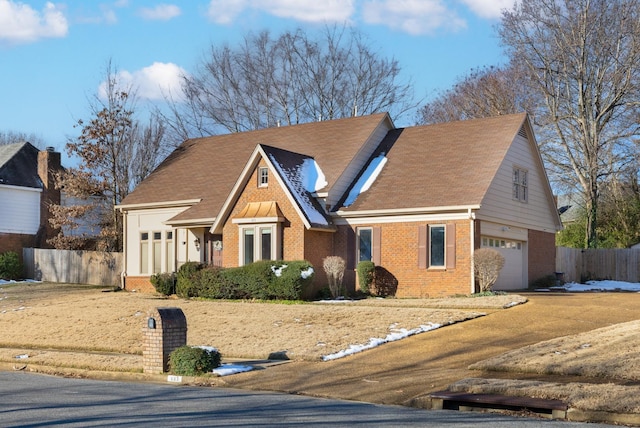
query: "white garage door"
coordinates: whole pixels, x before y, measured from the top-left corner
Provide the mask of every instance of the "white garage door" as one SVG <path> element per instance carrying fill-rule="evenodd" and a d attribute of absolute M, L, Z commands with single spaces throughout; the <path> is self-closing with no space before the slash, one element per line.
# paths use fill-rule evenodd
<path fill-rule="evenodd" d="M 498 238 L 482 237 L 482 247 L 486 247 L 494 249 L 500 252 L 503 256 L 505 260 L 505 264 L 500 273 L 497 281 L 493 288 L 495 290 L 517 290 L 527 288 L 523 281 L 524 276 L 523 273 L 523 250 L 524 242 Z"/>

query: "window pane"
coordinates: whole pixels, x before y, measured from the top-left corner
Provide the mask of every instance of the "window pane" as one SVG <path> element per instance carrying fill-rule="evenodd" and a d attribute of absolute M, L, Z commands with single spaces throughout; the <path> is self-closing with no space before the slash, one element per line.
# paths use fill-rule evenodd
<path fill-rule="evenodd" d="M 358 229 L 358 243 L 359 261 L 372 261 L 372 229 Z"/>
<path fill-rule="evenodd" d="M 142 243 L 141 241 L 140 256 L 140 273 L 147 273 L 149 272 L 148 267 L 148 242 L 144 241 Z"/>
<path fill-rule="evenodd" d="M 166 264 L 165 271 L 168 272 L 172 272 L 173 270 L 173 258 L 174 260 L 173 242 L 171 241 L 167 241 L 166 244 Z"/>
<path fill-rule="evenodd" d="M 444 226 L 435 226 L 430 228 L 430 266 L 444 266 L 445 250 L 445 230 Z"/>
<path fill-rule="evenodd" d="M 153 244 L 153 273 L 159 273 L 161 270 L 161 242 L 159 241 L 154 241 Z"/>
<path fill-rule="evenodd" d="M 261 260 L 271 260 L 271 228 L 260 228 L 261 238 Z"/>
<path fill-rule="evenodd" d="M 251 264 L 254 260 L 254 233 L 253 229 L 244 229 L 243 234 L 243 249 L 244 265 Z"/>

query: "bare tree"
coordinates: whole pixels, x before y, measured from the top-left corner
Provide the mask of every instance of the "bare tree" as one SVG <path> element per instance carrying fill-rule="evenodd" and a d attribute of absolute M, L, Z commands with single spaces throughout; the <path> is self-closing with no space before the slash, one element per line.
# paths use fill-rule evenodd
<path fill-rule="evenodd" d="M 170 112 L 164 116 L 178 140 L 227 132 L 235 132 L 328 119 L 333 119 L 389 111 L 397 117 L 414 107 L 412 82 L 401 82 L 398 61 L 383 58 L 371 48 L 361 34 L 344 28 L 328 28 L 315 40 L 300 29 L 274 37 L 268 32 L 247 35 L 237 48 L 226 45 L 219 47 L 213 46 L 194 74 L 183 77 L 184 99 L 169 99 Z"/>
<path fill-rule="evenodd" d="M 597 214 L 601 183 L 624 166 L 633 148 L 631 141 L 639 132 L 638 117 L 640 49 L 640 0 L 530 0 L 516 4 L 512 10 L 504 11 L 498 33 L 512 61 L 520 61 L 527 69 L 533 86 L 544 102 L 535 122 L 543 126 L 542 149 L 556 176 L 572 177 L 572 181 L 579 183 L 586 205 L 587 222 L 585 234 L 585 246 L 597 247 Z"/>
<path fill-rule="evenodd" d="M 441 93 L 418 111 L 417 123 L 428 124 L 495 116 L 526 111 L 535 114 L 535 94 L 530 92 L 527 85 L 522 85 L 527 77 L 525 71 L 516 63 L 501 67 L 493 66 L 475 69 L 458 79 L 453 87 Z"/>
<path fill-rule="evenodd" d="M 40 149 L 44 149 L 45 144 L 43 139 L 37 135 L 33 133 L 27 133 L 11 131 L 0 131 L 0 145 L 5 145 L 24 142 L 28 142 Z"/>
<path fill-rule="evenodd" d="M 97 94 L 90 106 L 92 117 L 87 123 L 80 119 L 76 126 L 81 128 L 80 136 L 67 142 L 66 149 L 69 155 L 81 159 L 78 167 L 70 167 L 58 174 L 57 185 L 63 191 L 65 203 L 51 207 L 52 218 L 49 222 L 61 232 L 49 241 L 54 247 L 69 249 L 87 248 L 94 245 L 96 249 L 107 251 L 120 251 L 122 247 L 121 214 L 114 209 L 135 186 L 150 173 L 157 164 L 161 153 L 164 125 L 152 114 L 148 126 L 143 126 L 134 118 L 136 97 L 133 88 L 121 86 L 116 69 L 109 62 L 106 68 L 104 99 Z"/>

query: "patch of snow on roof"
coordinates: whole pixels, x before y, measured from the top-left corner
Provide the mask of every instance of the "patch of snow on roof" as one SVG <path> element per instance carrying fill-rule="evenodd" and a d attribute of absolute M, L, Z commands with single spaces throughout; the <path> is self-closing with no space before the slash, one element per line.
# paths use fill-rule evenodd
<path fill-rule="evenodd" d="M 360 194 L 368 190 L 375 181 L 382 170 L 388 159 L 384 153 L 383 153 L 372 160 L 365 171 L 351 190 L 343 205 L 346 207 L 352 205 Z"/>
<path fill-rule="evenodd" d="M 304 160 L 302 167 L 302 179 L 305 189 L 309 192 L 316 192 L 328 185 L 326 178 L 324 174 L 317 163 L 314 159 L 309 158 Z"/>
<path fill-rule="evenodd" d="M 305 187 L 304 176 L 303 172 L 304 165 L 299 165 L 293 169 L 285 171 L 273 155 L 269 155 L 270 158 L 280 175 L 285 181 L 288 188 L 292 191 L 293 195 L 309 221 L 313 224 L 328 225 L 328 222 L 325 216 L 315 208 L 312 202 L 310 194 Z"/>

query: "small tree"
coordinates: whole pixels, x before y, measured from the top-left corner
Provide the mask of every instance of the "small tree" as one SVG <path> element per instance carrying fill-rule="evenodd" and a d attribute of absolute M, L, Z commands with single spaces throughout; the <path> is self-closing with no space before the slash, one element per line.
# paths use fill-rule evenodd
<path fill-rule="evenodd" d="M 495 283 L 501 270 L 504 265 L 504 257 L 496 250 L 488 248 L 482 248 L 475 251 L 473 259 L 474 265 L 474 271 L 476 280 L 479 284 L 481 293 L 482 292 L 490 291 L 492 287 Z"/>
<path fill-rule="evenodd" d="M 345 267 L 345 260 L 338 256 L 328 256 L 323 261 L 323 267 L 327 276 L 329 284 L 329 288 L 332 296 L 334 298 L 344 295 L 343 284 L 342 286 Z"/>

